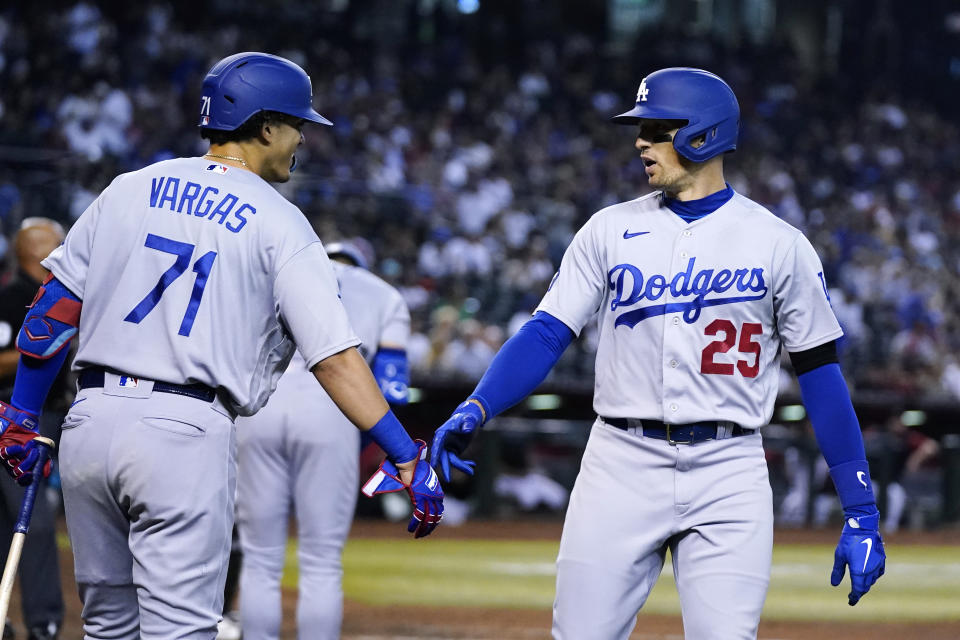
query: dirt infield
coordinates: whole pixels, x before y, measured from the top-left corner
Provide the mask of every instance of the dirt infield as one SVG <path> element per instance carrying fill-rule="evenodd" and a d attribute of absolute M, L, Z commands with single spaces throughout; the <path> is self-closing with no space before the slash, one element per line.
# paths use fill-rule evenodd
<path fill-rule="evenodd" d="M 401 640 L 425 639 L 490 640 L 527 640 L 550 637 L 551 616 L 549 611 L 473 609 L 467 608 L 418 609 L 414 615 L 408 607 L 368 607 L 347 602 L 343 631 L 344 640 Z M 819 622 L 761 622 L 758 639 L 765 640 L 956 640 L 960 635 L 960 623 L 946 623 L 915 625 L 897 624 L 842 624 Z M 682 624 L 679 617 L 642 615 L 631 640 L 683 640 Z M 292 630 L 285 637 L 293 639 Z"/>
<path fill-rule="evenodd" d="M 343 638 L 349 640 L 413 640 L 417 639 L 498 640 L 549 638 L 550 612 L 543 610 L 520 610 L 460 607 L 450 608 L 373 606 L 347 601 L 345 608 Z M 960 637 L 960 622 L 911 624 L 875 623 L 839 623 L 816 621 L 795 622 L 763 621 L 760 627 L 759 638 L 763 640 L 860 640 L 902 640 L 906 639 L 955 640 Z M 437 532 L 447 538 L 559 539 L 560 524 L 555 522 L 481 522 Z M 79 601 L 74 584 L 70 549 L 60 549 L 60 556 L 67 609 L 65 624 L 61 640 L 78 640 L 82 638 Z M 632 638 L 647 640 L 682 640 L 682 625 L 679 617 L 642 615 Z M 944 531 L 931 534 L 910 534 L 893 537 L 899 544 L 958 544 L 960 537 L 957 531 Z M 396 537 L 402 534 L 397 525 L 377 522 L 357 522 L 351 534 L 355 537 Z M 835 532 L 784 531 L 777 533 L 777 542 L 821 542 L 835 539 Z M 295 639 L 295 593 L 285 589 L 283 639 Z M 24 637 L 20 616 L 19 594 L 15 591 L 10 616 L 19 632 L 18 639 Z"/>

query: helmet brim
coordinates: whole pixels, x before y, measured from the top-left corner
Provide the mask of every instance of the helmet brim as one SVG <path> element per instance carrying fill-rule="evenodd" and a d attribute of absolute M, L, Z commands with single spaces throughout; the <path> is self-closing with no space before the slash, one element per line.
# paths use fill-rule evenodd
<path fill-rule="evenodd" d="M 645 105 L 637 105 L 631 110 L 610 118 L 612 123 L 624 125 L 633 125 L 638 123 L 643 120 L 683 120 L 689 123 L 691 119 L 687 116 L 665 110 L 661 110 L 653 109 Z"/>
<path fill-rule="evenodd" d="M 332 126 L 333 122 L 321 115 L 311 108 L 306 115 L 302 116 L 305 120 L 319 124 L 323 125 Z"/>

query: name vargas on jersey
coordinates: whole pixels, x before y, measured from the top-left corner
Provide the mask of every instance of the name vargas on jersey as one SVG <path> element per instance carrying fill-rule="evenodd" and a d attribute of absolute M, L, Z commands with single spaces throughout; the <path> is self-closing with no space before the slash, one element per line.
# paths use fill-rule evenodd
<path fill-rule="evenodd" d="M 694 296 L 692 299 L 642 307 L 620 314 L 615 321 L 615 327 L 623 325 L 632 328 L 644 319 L 670 313 L 682 312 L 684 321 L 689 324 L 696 321 L 705 307 L 759 300 L 766 296 L 768 290 L 762 267 L 727 269 L 716 270 L 708 268 L 694 272 L 696 257 L 691 257 L 685 269 L 669 277 L 655 273 L 645 279 L 641 270 L 633 265 L 624 263 L 614 266 L 608 273 L 608 286 L 614 292 L 610 307 L 611 311 L 647 300 L 652 302 L 658 300 L 668 292 L 674 297 Z M 733 289 L 742 293 L 751 292 L 747 295 L 706 297 L 712 293 L 721 294 Z"/>
<path fill-rule="evenodd" d="M 239 197 L 231 193 L 215 198 L 210 196 L 219 196 L 220 190 L 215 187 L 202 185 L 188 180 L 180 191 L 180 178 L 163 176 L 152 180 L 149 201 L 149 206 L 153 208 L 166 209 L 176 213 L 183 213 L 216 221 L 234 233 L 239 233 L 247 223 L 244 211 L 249 215 L 257 214 L 256 208 L 245 202 L 240 203 Z M 232 218 L 228 223 L 226 218 L 232 214 Z"/>

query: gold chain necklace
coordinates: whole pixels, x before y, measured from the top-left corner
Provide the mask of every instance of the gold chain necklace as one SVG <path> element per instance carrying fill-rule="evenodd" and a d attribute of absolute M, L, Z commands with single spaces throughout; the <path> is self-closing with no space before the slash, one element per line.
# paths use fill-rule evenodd
<path fill-rule="evenodd" d="M 241 158 L 233 156 L 213 154 L 214 153 L 205 153 L 204 157 L 216 158 L 238 162 L 244 167 L 248 166 L 245 160 Z"/>

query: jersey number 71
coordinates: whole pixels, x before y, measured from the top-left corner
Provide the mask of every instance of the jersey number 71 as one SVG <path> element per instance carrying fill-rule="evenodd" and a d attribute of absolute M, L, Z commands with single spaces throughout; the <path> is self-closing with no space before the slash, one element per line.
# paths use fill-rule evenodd
<path fill-rule="evenodd" d="M 168 286 L 185 272 L 195 249 L 195 245 L 148 233 L 145 243 L 146 247 L 178 256 L 173 265 L 163 273 L 155 286 L 127 315 L 123 320 L 138 324 L 155 308 Z M 205 287 L 217 253 L 213 251 L 209 251 L 193 262 L 193 271 L 197 274 L 190 299 L 178 333 L 183 336 L 189 336 L 198 311 Z"/>

